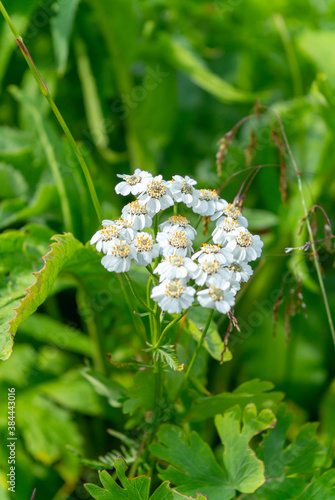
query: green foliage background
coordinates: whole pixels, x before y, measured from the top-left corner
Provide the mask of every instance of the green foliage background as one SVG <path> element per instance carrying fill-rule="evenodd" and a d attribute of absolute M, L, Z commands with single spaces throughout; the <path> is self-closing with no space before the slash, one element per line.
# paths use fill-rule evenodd
<path fill-rule="evenodd" d="M 335 68 L 333 50 L 335 39 L 335 5 L 334 1 L 240 0 L 85 0 L 14 0 L 4 2 L 87 161 L 106 218 L 116 219 L 125 200 L 115 195 L 116 173 L 128 173 L 137 166 L 168 178 L 176 173 L 195 177 L 201 187 L 217 188 L 237 171 L 222 191 L 222 196 L 231 202 L 248 172 L 246 154 L 252 154 L 250 165 L 276 165 L 260 169 L 247 194 L 245 209 L 252 231 L 260 233 L 266 245 L 260 265 L 235 310 L 242 332 L 232 332 L 229 345 L 233 360 L 220 365 L 220 345 L 203 351 L 196 366 L 193 390 L 197 396 L 219 395 L 255 378 L 273 382 L 277 391 L 283 391 L 296 419 L 288 426 L 288 443 L 295 439 L 302 424 L 321 421 L 318 446 L 327 448 L 327 459 L 305 467 L 304 473 L 332 463 L 334 443 L 335 395 L 334 347 L 309 251 L 284 254 L 285 247 L 301 247 L 308 239 L 305 226 L 299 231 L 304 214 L 292 165 L 286 160 L 287 199 L 284 203 L 280 189 L 279 149 L 270 138 L 275 121 L 271 112 L 244 122 L 231 146 L 219 176 L 215 162 L 218 140 L 245 116 L 251 114 L 257 98 L 280 115 L 302 177 L 308 208 L 321 204 L 334 224 Z M 101 268 L 96 252 L 85 244 L 99 227 L 85 182 L 76 160 L 48 106 L 37 87 L 4 21 L 0 18 L 0 230 L 0 307 L 2 360 L 0 368 L 0 433 L 6 438 L 6 387 L 17 387 L 17 500 L 28 499 L 36 486 L 38 498 L 63 499 L 90 498 L 82 483 L 98 483 L 96 468 L 109 468 L 120 453 L 132 464 L 134 445 L 141 436 L 141 407 L 150 410 L 150 396 L 141 390 L 151 382 L 137 374 L 133 389 L 133 367 L 118 368 L 101 359 L 92 340 L 98 330 L 104 333 L 104 348 L 119 364 L 141 359 L 144 342 L 140 318 L 131 314 L 117 279 Z M 198 431 L 203 448 L 207 442 L 218 458 L 223 449 L 214 426 L 220 431 L 218 414 L 242 402 L 213 396 L 221 399 L 189 407 L 188 430 Z M 331 310 L 335 309 L 334 243 L 317 243 Z M 191 318 L 177 350 L 180 363 L 187 360 L 203 318 Z M 44 264 L 48 280 L 24 306 L 24 314 L 9 325 L 21 300 Z M 320 488 L 292 498 L 334 498 L 333 476 L 316 476 Z M 6 490 L 7 449 L 0 450 L 2 499 L 13 498 Z M 291 305 L 297 298 L 300 276 L 307 317 Z M 274 333 L 273 308 L 285 277 L 285 286 Z M 316 239 L 323 239 L 325 220 L 320 210 L 316 212 Z M 223 337 L 228 324 L 224 318 L 217 318 L 218 330 Z M 158 443 L 155 456 L 166 460 L 168 453 Z M 265 493 L 247 498 L 289 498 Z M 70 232 L 74 235 L 50 241 L 52 235 Z M 177 472 L 164 472 L 160 479 L 173 479 Z M 274 409 L 279 399 L 258 405 Z M 11 335 L 18 329 L 11 357 Z M 53 260 L 40 258 L 48 253 L 50 243 Z M 175 428 L 162 426 L 161 437 Z M 171 373 L 171 388 L 180 375 Z M 185 483 L 179 493 L 191 494 L 186 487 Z M 264 450 L 256 453 L 265 463 Z M 172 424 L 174 415 L 165 417 Z M 122 439 L 115 432 L 126 432 Z"/>

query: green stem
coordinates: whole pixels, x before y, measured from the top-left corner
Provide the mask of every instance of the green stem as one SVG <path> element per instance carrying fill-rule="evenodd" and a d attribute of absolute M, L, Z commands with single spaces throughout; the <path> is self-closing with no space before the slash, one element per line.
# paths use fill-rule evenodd
<path fill-rule="evenodd" d="M 154 347 L 157 348 L 159 348 L 164 339 L 165 336 L 167 332 L 171 327 L 182 319 L 187 313 L 188 309 L 187 309 L 174 318 L 165 328 L 162 332 L 157 343 Z"/>
<path fill-rule="evenodd" d="M 202 215 L 199 215 L 198 219 L 195 226 L 195 229 L 197 229 L 203 217 Z"/>
<path fill-rule="evenodd" d="M 42 94 L 44 95 L 64 132 L 75 153 L 84 174 L 90 193 L 92 200 L 99 222 L 103 219 L 102 211 L 92 180 L 90 173 L 83 156 L 65 121 L 52 98 L 48 88 L 38 70 L 29 52 L 22 39 L 11 20 L 2 2 L 0 0 L 0 10 L 7 24 L 11 30 L 22 53 Z"/>
<path fill-rule="evenodd" d="M 154 310 L 151 308 L 146 304 L 145 303 L 138 294 L 135 288 L 134 288 L 132 280 L 128 273 L 124 273 L 125 276 L 129 286 L 134 296 L 141 305 L 148 311 L 153 314 L 154 314 Z"/>
<path fill-rule="evenodd" d="M 193 367 L 199 353 L 208 330 L 214 314 L 214 309 L 211 309 L 206 324 L 203 331 L 196 348 L 191 359 L 191 360 L 184 377 L 183 384 L 185 384 L 185 383 L 189 377 L 191 371 Z"/>
<path fill-rule="evenodd" d="M 139 331 L 143 338 L 147 340 L 146 330 L 144 326 L 143 321 L 135 314 L 133 314 L 134 312 L 129 296 L 128 290 L 127 290 L 123 280 L 122 274 L 118 274 L 119 281 L 126 301 L 128 307 L 134 324 L 135 328 Z"/>

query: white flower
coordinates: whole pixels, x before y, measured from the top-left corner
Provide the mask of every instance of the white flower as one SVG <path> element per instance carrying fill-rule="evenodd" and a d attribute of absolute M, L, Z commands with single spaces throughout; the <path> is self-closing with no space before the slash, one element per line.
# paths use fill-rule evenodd
<path fill-rule="evenodd" d="M 202 290 L 197 293 L 197 297 L 200 305 L 206 308 L 216 309 L 223 314 L 227 314 L 235 302 L 234 291 L 231 290 L 231 285 L 229 281 L 226 281 L 219 276 L 216 275 L 209 278 L 208 283 L 209 288 Z"/>
<path fill-rule="evenodd" d="M 124 240 L 118 240 L 113 242 L 108 249 L 108 253 L 102 258 L 101 262 L 104 267 L 110 272 L 125 272 L 129 271 L 131 263 L 130 245 Z"/>
<path fill-rule="evenodd" d="M 220 199 L 218 194 L 217 194 L 216 190 L 201 189 L 199 193 L 199 199 L 197 203 L 193 207 L 193 211 L 203 216 L 211 216 L 218 211 L 222 211 L 225 206 L 227 202 L 224 200 Z"/>
<path fill-rule="evenodd" d="M 116 193 L 125 196 L 132 194 L 136 196 L 144 192 L 146 187 L 146 181 L 151 178 L 152 178 L 152 174 L 148 173 L 147 171 L 143 171 L 137 168 L 134 173 L 134 174 L 130 175 L 124 174 L 117 174 L 118 177 L 123 179 L 123 181 L 117 184 L 115 188 Z"/>
<path fill-rule="evenodd" d="M 174 231 L 170 233 L 162 232 L 157 233 L 157 237 L 156 238 L 159 244 L 160 248 L 160 252 L 164 257 L 176 254 L 177 256 L 184 257 L 190 256 L 193 250 L 192 245 L 192 241 L 188 237 L 186 231 Z"/>
<path fill-rule="evenodd" d="M 181 280 L 164 280 L 163 282 L 153 288 L 151 294 L 151 298 L 158 303 L 159 307 L 170 314 L 176 313 L 180 313 L 191 306 L 194 300 L 195 288 L 188 286 Z"/>
<path fill-rule="evenodd" d="M 145 232 L 141 232 L 136 235 L 135 239 L 131 242 L 130 247 L 130 253 L 135 263 L 140 266 L 145 266 L 151 263 L 153 259 L 159 256 L 159 246 L 157 243 L 153 243 L 153 239 L 151 235 Z"/>
<path fill-rule="evenodd" d="M 198 273 L 198 268 L 197 264 L 193 262 L 193 260 L 187 257 L 182 257 L 175 255 L 169 255 L 158 264 L 154 271 L 154 272 L 160 275 L 160 282 L 166 279 L 171 280 L 180 279 L 193 278 L 196 273 Z"/>
<path fill-rule="evenodd" d="M 171 178 L 174 179 L 169 183 L 169 187 L 173 197 L 175 201 L 179 203 L 181 202 L 185 203 L 187 207 L 191 207 L 195 205 L 198 201 L 199 197 L 199 191 L 194 188 L 197 182 L 188 176 L 183 177 L 179 175 L 175 175 Z"/>
<path fill-rule="evenodd" d="M 253 274 L 253 270 L 250 265 L 245 262 L 239 261 L 241 262 L 238 262 L 234 261 L 226 268 L 230 271 L 231 275 L 231 279 L 238 282 L 247 282 L 252 275 Z"/>
<path fill-rule="evenodd" d="M 133 240 L 134 237 L 137 231 L 133 229 L 133 223 L 129 220 L 128 220 L 120 218 L 114 221 L 107 220 L 103 220 L 103 225 L 107 226 L 112 225 L 116 226 L 118 229 L 119 235 L 119 239 L 123 239 L 129 241 Z"/>
<path fill-rule="evenodd" d="M 128 221 L 133 223 L 133 228 L 136 230 L 141 230 L 145 228 L 151 227 L 152 223 L 152 218 L 149 214 L 145 206 L 137 200 L 132 202 L 131 202 L 124 206 L 122 210 L 122 218 Z"/>
<path fill-rule="evenodd" d="M 174 204 L 173 198 L 171 193 L 166 182 L 163 180 L 161 175 L 160 175 L 148 180 L 146 186 L 145 191 L 139 198 L 139 202 L 143 205 L 145 205 L 148 212 L 152 215 L 154 215 L 160 211 L 170 207 Z"/>
<path fill-rule="evenodd" d="M 221 265 L 225 265 L 230 264 L 233 260 L 233 255 L 231 249 L 223 248 L 219 245 L 213 245 L 204 243 L 196 253 L 192 257 L 193 261 L 194 260 L 198 259 L 199 264 L 206 259 L 211 260 L 217 260 Z"/>
<path fill-rule="evenodd" d="M 219 218 L 223 219 L 212 232 L 212 238 L 214 243 L 219 244 L 224 247 L 230 239 L 235 237 L 231 237 L 231 232 L 237 230 L 239 227 L 238 221 L 230 217 Z"/>
<path fill-rule="evenodd" d="M 95 244 L 98 252 L 102 252 L 106 254 L 110 246 L 114 242 L 119 238 L 120 234 L 120 229 L 118 225 L 113 221 L 108 220 L 104 220 L 103 223 L 102 229 L 97 231 L 92 237 L 90 241 L 91 245 Z"/>
<path fill-rule="evenodd" d="M 218 276 L 224 280 L 230 283 L 232 288 L 234 289 L 235 293 L 240 289 L 240 285 L 238 281 L 233 279 L 232 274 L 228 269 L 222 267 L 219 262 L 215 259 L 210 259 L 204 258 L 198 266 L 198 271 L 194 278 L 195 282 L 198 286 L 202 286 L 209 283 L 211 276 Z"/>
<path fill-rule="evenodd" d="M 195 236 L 196 236 L 197 232 L 189 223 L 188 219 L 180 215 L 175 215 L 170 217 L 165 221 L 159 225 L 160 230 L 163 232 L 169 233 L 177 230 L 181 230 L 185 231 L 189 239 L 194 240 Z"/>
<path fill-rule="evenodd" d="M 241 212 L 239 208 L 235 205 L 224 200 L 221 201 L 224 201 L 224 207 L 217 212 L 212 215 L 211 219 L 212 221 L 217 220 L 216 225 L 218 225 L 222 222 L 228 217 L 230 217 L 235 220 L 236 220 L 239 226 L 247 227 L 248 225 L 248 221 L 245 217 L 241 215 Z"/>
<path fill-rule="evenodd" d="M 252 261 L 257 259 L 262 254 L 263 243 L 258 235 L 252 235 L 246 228 L 242 227 L 231 235 L 235 238 L 230 240 L 227 244 L 226 248 L 231 250 L 233 254 L 234 260 L 243 261 Z"/>

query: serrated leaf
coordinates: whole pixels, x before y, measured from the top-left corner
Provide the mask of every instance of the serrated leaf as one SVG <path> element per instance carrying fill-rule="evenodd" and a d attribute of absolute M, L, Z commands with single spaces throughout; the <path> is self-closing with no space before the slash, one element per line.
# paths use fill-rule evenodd
<path fill-rule="evenodd" d="M 275 391 L 270 392 L 274 386 L 271 382 L 262 381 L 255 379 L 241 385 L 232 392 L 226 392 L 218 395 L 201 398 L 195 401 L 191 409 L 188 419 L 192 421 L 201 421 L 214 416 L 238 404 L 243 408 L 251 402 L 255 404 L 258 410 L 265 408 L 273 408 L 284 397 L 283 393 Z"/>
<path fill-rule="evenodd" d="M 249 442 L 254 436 L 267 429 L 274 427 L 276 423 L 276 419 L 272 411 L 267 409 L 263 410 L 257 415 L 256 406 L 251 403 L 245 407 L 242 418 L 242 412 L 240 406 L 235 406 L 229 410 L 227 410 L 223 416 L 219 415 L 215 417 L 215 424 L 225 449 L 223 457 L 225 467 L 228 473 L 229 483 L 237 490 L 243 493 L 252 493 L 265 482 L 264 469 L 264 464 L 258 459 L 253 451 L 249 446 Z M 241 430 L 241 419 L 243 420 L 243 426 Z"/>
<path fill-rule="evenodd" d="M 301 495 L 297 496 L 297 500 L 335 500 L 335 469 L 331 469 L 323 474 L 320 472 L 318 472 L 311 482 Z"/>
<path fill-rule="evenodd" d="M 4 254 L 2 261 L 8 259 L 8 269 L 3 270 L 11 277 L 4 277 L 7 287 L 3 296 L 1 315 L 4 319 L 0 332 L 0 359 L 7 359 L 11 353 L 15 334 L 18 328 L 44 301 L 48 295 L 60 271 L 82 245 L 72 234 L 56 235 L 51 238 L 56 241 L 50 245 L 51 249 L 43 258 L 44 265 L 41 270 L 34 273 L 35 281 L 32 285 L 32 268 L 27 257 L 20 262 L 13 260 L 13 253 L 20 255 L 22 260 L 25 238 L 24 232 L 11 232 L 0 235 L 0 254 Z"/>
<path fill-rule="evenodd" d="M 117 484 L 111 476 L 105 470 L 99 473 L 100 480 L 104 489 L 92 484 L 86 484 L 85 487 L 95 500 L 149 500 L 149 494 L 151 478 L 144 476 L 139 476 L 134 478 L 128 479 L 125 474 L 127 469 L 127 465 L 125 461 L 122 457 L 118 457 L 114 464 L 118 478 L 122 486 Z M 150 497 L 150 500 L 195 500 L 190 497 L 187 497 L 170 488 L 169 482 L 163 482 Z M 207 497 L 197 494 L 196 500 L 206 500 Z"/>
<path fill-rule="evenodd" d="M 204 493 L 212 500 L 229 500 L 235 496 L 235 490 L 228 482 L 224 472 L 217 462 L 210 447 L 201 438 L 196 432 L 192 432 L 188 441 L 181 429 L 176 426 L 166 424 L 162 426 L 158 434 L 159 443 L 152 444 L 149 449 L 156 457 L 170 464 L 167 469 L 160 471 L 159 477 L 164 480 L 168 480 L 176 486 L 177 490 L 186 495 L 195 495 L 199 492 Z"/>

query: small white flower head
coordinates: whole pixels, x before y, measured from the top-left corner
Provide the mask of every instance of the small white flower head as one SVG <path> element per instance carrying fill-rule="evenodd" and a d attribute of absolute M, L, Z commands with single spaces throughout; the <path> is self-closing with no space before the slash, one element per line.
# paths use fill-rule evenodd
<path fill-rule="evenodd" d="M 161 174 L 148 180 L 146 186 L 145 191 L 139 198 L 139 202 L 146 207 L 149 214 L 154 215 L 161 211 L 166 209 L 173 205 L 174 203 L 171 192 L 169 190 L 167 182 L 163 180 Z"/>
<path fill-rule="evenodd" d="M 132 226 L 134 230 L 141 230 L 145 228 L 151 227 L 152 223 L 152 218 L 150 214 L 149 214 L 145 205 L 141 203 L 137 200 L 129 203 L 123 207 L 122 212 L 122 218 L 130 223 L 130 222 L 134 225 Z"/>
<path fill-rule="evenodd" d="M 246 228 L 242 227 L 234 233 L 234 239 L 231 239 L 227 244 L 226 248 L 232 251 L 234 260 L 243 261 L 250 262 L 248 261 L 253 261 L 260 257 L 262 250 L 264 244 L 258 235 L 252 235 Z"/>
<path fill-rule="evenodd" d="M 229 270 L 231 277 L 232 280 L 239 282 L 247 282 L 252 275 L 253 274 L 253 270 L 251 266 L 245 262 L 241 261 L 240 262 L 236 261 L 234 261 L 226 268 Z"/>
<path fill-rule="evenodd" d="M 205 259 L 210 260 L 217 260 L 220 265 L 226 265 L 230 264 L 233 260 L 233 255 L 231 249 L 223 248 L 219 245 L 215 245 L 204 243 L 201 247 L 192 257 L 193 261 L 197 259 L 199 263 L 202 263 Z"/>
<path fill-rule="evenodd" d="M 215 244 L 219 244 L 224 247 L 231 238 L 232 238 L 231 233 L 235 231 L 240 227 L 237 221 L 231 217 L 225 217 L 215 228 L 212 233 L 212 238 Z"/>
<path fill-rule="evenodd" d="M 225 206 L 226 201 L 221 199 L 215 190 L 205 189 L 201 189 L 199 193 L 199 198 L 197 203 L 193 207 L 194 212 L 203 216 L 212 216 L 214 213 L 222 211 Z"/>
<path fill-rule="evenodd" d="M 225 205 L 221 210 L 217 212 L 212 215 L 211 220 L 217 220 L 216 225 L 218 225 L 222 222 L 227 218 L 231 218 L 237 221 L 238 225 L 244 227 L 248 227 L 248 221 L 246 217 L 242 216 L 239 208 L 235 205 L 224 200 L 223 200 Z"/>
<path fill-rule="evenodd" d="M 193 251 L 192 245 L 192 241 L 188 237 L 186 231 L 178 230 L 170 233 L 162 232 L 157 233 L 157 237 L 156 237 L 160 247 L 160 253 L 165 257 L 172 255 L 176 255 L 181 257 L 185 257 L 190 256 Z"/>
<path fill-rule="evenodd" d="M 129 271 L 131 263 L 131 259 L 130 246 L 128 242 L 124 240 L 117 240 L 112 243 L 108 249 L 108 253 L 102 258 L 101 262 L 104 267 L 110 272 L 116 272 L 116 273 Z"/>
<path fill-rule="evenodd" d="M 160 277 L 160 281 L 166 280 L 187 279 L 192 279 L 198 272 L 198 267 L 196 263 L 191 259 L 187 257 L 181 257 L 175 254 L 174 255 L 170 255 L 163 259 L 154 270 L 154 274 L 158 273 Z"/>
<path fill-rule="evenodd" d="M 188 176 L 183 177 L 179 175 L 175 175 L 170 182 L 169 185 L 170 190 L 174 199 L 177 203 L 184 202 L 188 208 L 194 206 L 198 202 L 199 196 L 199 191 L 193 187 L 198 183 Z"/>
<path fill-rule="evenodd" d="M 231 283 L 216 275 L 209 278 L 208 283 L 208 288 L 200 291 L 196 294 L 199 302 L 202 307 L 208 308 L 215 309 L 224 314 L 228 313 L 231 308 L 235 302 L 235 291 L 231 289 Z"/>
<path fill-rule="evenodd" d="M 134 173 L 134 174 L 130 175 L 124 174 L 117 174 L 118 177 L 124 180 L 116 185 L 115 189 L 116 193 L 125 196 L 131 194 L 136 196 L 144 192 L 146 187 L 146 182 L 153 176 L 146 171 L 143 171 L 137 168 Z"/>
<path fill-rule="evenodd" d="M 133 227 L 133 223 L 129 220 L 120 218 L 114 221 L 107 220 L 103 220 L 103 224 L 107 227 L 111 224 L 115 225 L 118 229 L 119 235 L 119 239 L 130 241 L 135 237 L 136 231 Z"/>
<path fill-rule="evenodd" d="M 153 288 L 151 294 L 151 298 L 158 303 L 159 307 L 170 314 L 176 313 L 180 313 L 191 306 L 194 300 L 195 289 L 193 287 L 187 286 L 183 280 L 164 280 L 163 282 Z"/>
<path fill-rule="evenodd" d="M 159 256 L 159 245 L 153 242 L 152 236 L 148 233 L 144 232 L 141 232 L 136 235 L 134 239 L 130 245 L 130 252 L 133 259 L 136 264 L 140 266 L 146 266 L 152 262 L 152 260 Z"/>
<path fill-rule="evenodd" d="M 205 285 L 210 277 L 217 275 L 226 280 L 227 281 L 231 281 L 231 275 L 227 269 L 223 268 L 221 264 L 215 259 L 209 258 L 203 258 L 197 267 L 198 269 L 197 273 L 194 278 L 195 282 L 199 287 Z"/>
<path fill-rule="evenodd" d="M 160 230 L 163 232 L 169 233 L 174 231 L 179 230 L 185 231 L 189 239 L 193 241 L 197 233 L 197 231 L 190 224 L 187 218 L 180 215 L 175 215 L 170 217 L 165 221 L 159 225 Z"/>
<path fill-rule="evenodd" d="M 120 234 L 120 229 L 118 225 L 117 225 L 115 221 L 108 220 L 104 220 L 103 223 L 102 229 L 97 231 L 92 237 L 90 241 L 91 245 L 95 244 L 98 252 L 102 252 L 106 254 L 110 246 L 114 242 L 119 238 Z"/>

